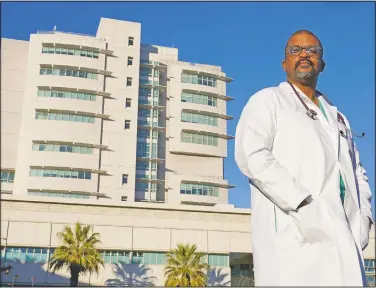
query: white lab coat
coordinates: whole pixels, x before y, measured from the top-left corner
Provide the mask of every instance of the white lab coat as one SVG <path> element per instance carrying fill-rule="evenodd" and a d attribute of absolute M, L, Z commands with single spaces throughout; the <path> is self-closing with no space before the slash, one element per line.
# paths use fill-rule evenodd
<path fill-rule="evenodd" d="M 301 285 L 310 286 L 325 285 L 348 286 L 365 286 L 362 251 L 367 245 L 372 218 L 371 207 L 371 193 L 364 170 L 360 164 L 358 151 L 352 139 L 350 130 L 348 139 L 340 136 L 337 118 L 337 108 L 331 105 L 320 96 L 326 111 L 328 121 L 316 105 L 296 87 L 308 107 L 317 111 L 319 120 L 312 120 L 306 114 L 306 110 L 288 83 L 284 82 L 277 87 L 263 89 L 251 97 L 243 111 L 237 127 L 235 141 L 235 159 L 242 173 L 250 179 L 252 214 L 251 224 L 255 282 L 256 286 L 272 285 L 285 286 Z M 346 186 L 346 197 L 344 207 L 340 200 L 339 175 L 341 170 Z M 310 204 L 297 210 L 297 206 L 308 196 L 312 196 L 313 200 Z"/>

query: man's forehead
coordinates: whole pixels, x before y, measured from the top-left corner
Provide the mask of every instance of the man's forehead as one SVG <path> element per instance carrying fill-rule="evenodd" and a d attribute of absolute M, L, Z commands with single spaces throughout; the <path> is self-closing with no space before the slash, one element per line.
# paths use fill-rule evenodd
<path fill-rule="evenodd" d="M 301 45 L 303 44 L 308 45 L 306 44 L 313 45 L 320 45 L 320 42 L 315 36 L 308 33 L 306 33 L 302 32 L 291 37 L 288 43 L 288 46 L 295 45 Z"/>

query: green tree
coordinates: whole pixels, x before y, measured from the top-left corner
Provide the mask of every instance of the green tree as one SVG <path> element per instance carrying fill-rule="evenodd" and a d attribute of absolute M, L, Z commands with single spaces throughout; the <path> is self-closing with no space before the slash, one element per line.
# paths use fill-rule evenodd
<path fill-rule="evenodd" d="M 97 246 L 102 242 L 99 240 L 100 234 L 98 233 L 92 233 L 92 225 L 81 226 L 81 223 L 76 223 L 74 229 L 74 233 L 68 225 L 65 226 L 62 232 L 57 233 L 57 236 L 62 240 L 62 245 L 56 248 L 49 265 L 54 270 L 52 271 L 61 270 L 64 266 L 69 270 L 71 275 L 70 280 L 70 287 L 77 287 L 80 274 L 96 272 L 98 274 L 100 264 L 104 267 L 104 262 Z"/>
<path fill-rule="evenodd" d="M 169 252 L 166 256 L 167 264 L 165 268 L 165 286 L 170 287 L 203 287 L 207 285 L 207 279 L 208 281 L 207 273 L 209 268 L 208 264 L 201 261 L 206 254 L 200 252 L 196 252 L 197 246 L 188 244 L 184 245 L 182 244 L 178 244 L 176 249 Z"/>

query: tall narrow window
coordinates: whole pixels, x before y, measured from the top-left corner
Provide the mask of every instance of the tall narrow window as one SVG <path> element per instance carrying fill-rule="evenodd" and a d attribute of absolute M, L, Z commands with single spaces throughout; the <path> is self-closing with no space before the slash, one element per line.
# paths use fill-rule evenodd
<path fill-rule="evenodd" d="M 128 183 L 128 174 L 122 174 L 122 183 L 123 185 Z"/>
<path fill-rule="evenodd" d="M 134 42 L 134 37 L 129 37 L 128 40 L 128 44 L 129 46 L 133 46 Z"/>
<path fill-rule="evenodd" d="M 133 64 L 133 57 L 128 57 L 127 65 L 130 66 L 134 65 Z"/>
<path fill-rule="evenodd" d="M 126 98 L 125 107 L 127 108 L 131 107 L 131 98 Z"/>
<path fill-rule="evenodd" d="M 126 86 L 128 87 L 132 86 L 132 77 L 127 77 L 127 81 Z"/>
<path fill-rule="evenodd" d="M 125 120 L 125 121 L 124 129 L 127 130 L 125 129 L 130 129 L 130 120 Z"/>

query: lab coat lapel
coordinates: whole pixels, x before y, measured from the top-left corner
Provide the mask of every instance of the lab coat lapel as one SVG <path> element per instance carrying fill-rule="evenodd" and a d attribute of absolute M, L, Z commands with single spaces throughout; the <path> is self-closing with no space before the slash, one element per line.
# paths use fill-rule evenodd
<path fill-rule="evenodd" d="M 338 116 L 338 111 L 337 107 L 332 104 L 326 96 L 319 92 L 320 94 L 321 102 L 326 112 L 327 118 L 328 118 L 328 122 L 331 128 L 330 132 L 333 139 L 336 153 L 339 158 L 339 137 Z"/>

